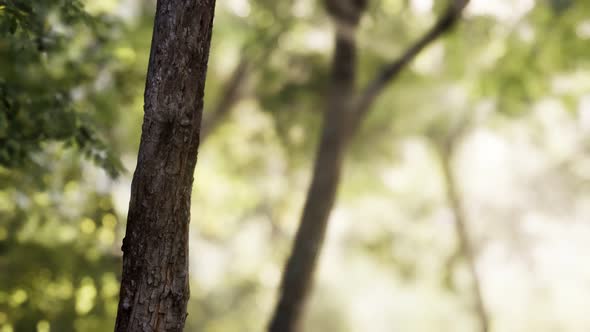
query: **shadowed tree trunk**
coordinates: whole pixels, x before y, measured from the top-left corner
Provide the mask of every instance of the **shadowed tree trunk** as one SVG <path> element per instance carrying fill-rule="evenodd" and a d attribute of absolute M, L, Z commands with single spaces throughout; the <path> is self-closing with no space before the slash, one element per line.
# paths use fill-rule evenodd
<path fill-rule="evenodd" d="M 123 272 L 115 331 L 182 331 L 187 314 L 186 309 L 189 296 L 188 263 L 188 234 L 190 215 L 190 203 L 194 171 L 199 143 L 199 135 L 203 105 L 203 96 L 214 12 L 215 0 L 158 0 L 157 5 L 145 93 L 144 120 L 137 166 L 133 178 L 126 233 L 123 243 Z"/>
<path fill-rule="evenodd" d="M 385 66 L 367 86 L 364 90 L 357 94 L 355 87 L 356 67 L 356 49 L 355 32 L 368 0 L 325 0 L 326 9 L 336 22 L 336 37 L 332 65 L 332 73 L 326 109 L 324 115 L 320 141 L 315 160 L 312 178 L 291 253 L 287 261 L 281 281 L 279 297 L 268 328 L 269 332 L 293 332 L 297 330 L 312 284 L 314 273 L 327 229 L 329 217 L 335 201 L 347 145 L 368 113 L 374 101 L 390 82 L 395 79 L 408 63 L 412 61 L 419 52 L 451 28 L 458 19 L 469 0 L 453 0 L 442 16 L 426 34 L 412 45 L 396 60 Z"/>

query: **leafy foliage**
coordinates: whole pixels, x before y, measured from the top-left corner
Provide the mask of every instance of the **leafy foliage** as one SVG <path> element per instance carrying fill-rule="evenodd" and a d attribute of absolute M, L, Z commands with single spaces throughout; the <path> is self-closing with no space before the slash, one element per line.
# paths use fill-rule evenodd
<path fill-rule="evenodd" d="M 34 154 L 38 152 L 49 142 L 60 142 L 79 149 L 84 156 L 94 161 L 114 176 L 121 170 L 120 164 L 96 132 L 92 114 L 78 107 L 76 100 L 101 88 L 96 76 L 113 60 L 104 51 L 114 27 L 115 22 L 107 17 L 93 16 L 84 11 L 82 2 L 75 0 L 27 1 L 10 0 L 0 3 L 0 78 L 0 165 L 11 168 L 22 167 L 34 161 Z"/>

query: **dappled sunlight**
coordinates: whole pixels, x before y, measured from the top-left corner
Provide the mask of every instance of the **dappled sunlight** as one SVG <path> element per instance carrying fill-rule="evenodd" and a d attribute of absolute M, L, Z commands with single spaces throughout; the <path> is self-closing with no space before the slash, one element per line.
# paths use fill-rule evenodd
<path fill-rule="evenodd" d="M 490 332 L 590 332 L 590 263 L 590 85 L 590 6 L 586 1 L 472 0 L 454 28 L 429 44 L 382 90 L 368 112 L 349 127 L 325 130 L 333 119 L 326 115 L 335 99 L 359 102 L 362 90 L 419 37 L 438 19 L 446 3 L 429 0 L 372 0 L 359 22 L 354 73 L 333 72 L 334 33 L 343 27 L 333 23 L 322 2 L 312 1 L 218 0 L 207 77 L 202 124 L 208 126 L 200 142 L 190 208 L 189 263 L 191 294 L 184 332 L 266 331 L 280 292 L 285 263 L 290 255 L 314 174 L 325 166 L 313 166 L 323 136 L 346 131 L 344 151 L 324 149 L 322 153 L 335 155 L 343 169 L 315 272 L 300 330 L 307 332 L 390 332 L 479 331 L 487 318 Z M 0 44 L 0 332 L 112 331 L 119 302 L 123 240 L 142 128 L 145 81 L 152 37 L 155 1 L 109 0 L 70 8 L 74 19 L 52 2 L 27 5 L 47 10 L 47 17 L 26 16 L 44 23 L 43 29 L 26 34 L 19 22 L 11 33 L 6 5 L 0 5 L 0 31 L 7 41 Z M 356 96 L 334 94 L 330 85 L 349 74 L 353 77 Z M 177 215 L 187 207 L 171 202 Z M 339 122 L 351 116 L 341 112 Z M 45 39 L 30 38 L 39 32 Z"/>

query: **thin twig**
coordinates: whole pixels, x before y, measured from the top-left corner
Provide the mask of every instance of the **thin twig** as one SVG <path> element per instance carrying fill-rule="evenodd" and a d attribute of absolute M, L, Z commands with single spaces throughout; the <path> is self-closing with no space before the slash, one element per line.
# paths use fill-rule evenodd
<path fill-rule="evenodd" d="M 479 323 L 479 328 L 480 332 L 488 332 L 490 329 L 490 319 L 484 303 L 482 291 L 482 282 L 477 272 L 476 263 L 477 258 L 470 237 L 465 214 L 460 196 L 458 190 L 456 180 L 453 173 L 451 162 L 452 154 L 454 143 L 450 143 L 451 147 L 447 148 L 442 147 L 437 149 L 443 173 L 446 190 L 447 198 L 453 213 L 455 221 L 455 228 L 457 239 L 459 243 L 458 254 L 465 258 L 473 283 L 473 293 L 475 304 L 475 310 Z"/>

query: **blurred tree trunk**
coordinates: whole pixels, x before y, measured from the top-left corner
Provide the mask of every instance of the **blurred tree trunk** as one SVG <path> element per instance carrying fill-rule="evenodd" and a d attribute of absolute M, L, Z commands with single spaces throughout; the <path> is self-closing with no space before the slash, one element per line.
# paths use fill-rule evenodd
<path fill-rule="evenodd" d="M 457 236 L 459 256 L 465 258 L 470 275 L 472 280 L 473 294 L 475 305 L 475 312 L 478 320 L 480 332 L 489 332 L 489 317 L 484 303 L 482 291 L 481 281 L 478 275 L 476 265 L 476 254 L 471 241 L 469 233 L 467 220 L 457 186 L 457 182 L 453 174 L 451 158 L 452 158 L 456 139 L 452 139 L 453 143 L 449 143 L 446 148 L 439 148 L 438 151 L 442 169 L 446 191 L 447 199 L 453 213 L 455 221 L 455 232 Z"/>
<path fill-rule="evenodd" d="M 194 171 L 198 150 L 204 88 L 214 12 L 215 0 L 159 0 L 157 5 L 145 93 L 144 120 L 137 166 L 133 178 L 126 233 L 123 243 L 123 272 L 115 331 L 182 331 L 187 314 L 186 309 L 189 293 L 188 266 L 188 235 L 190 216 L 190 202 Z"/>
<path fill-rule="evenodd" d="M 469 0 L 453 0 L 441 17 L 427 33 L 412 45 L 397 59 L 384 67 L 360 94 L 356 93 L 355 85 L 356 71 L 356 47 L 355 32 L 368 0 L 325 0 L 325 5 L 336 24 L 336 38 L 332 64 L 332 73 L 326 111 L 324 115 L 320 141 L 315 160 L 311 184 L 309 188 L 300 222 L 289 258 L 284 269 L 280 287 L 280 294 L 268 328 L 269 332 L 290 332 L 297 331 L 306 301 L 312 285 L 313 276 L 326 233 L 330 214 L 336 198 L 346 147 L 368 113 L 373 102 L 389 83 L 396 78 L 399 74 L 416 55 L 453 26 L 467 4 Z"/>
<path fill-rule="evenodd" d="M 355 51 L 352 40 L 338 35 L 333 59 L 331 89 L 328 99 L 327 108 L 324 113 L 322 134 L 315 160 L 312 181 L 306 199 L 300 223 L 293 246 L 292 253 L 287 262 L 283 275 L 281 286 L 281 293 L 269 329 L 273 332 L 290 332 L 296 330 L 303 306 L 311 287 L 313 274 L 321 247 L 325 236 L 328 218 L 334 203 L 339 182 L 345 148 L 350 135 L 348 126 L 349 122 L 341 118 L 351 114 L 347 109 L 351 107 L 350 95 L 352 97 L 355 72 Z"/>

